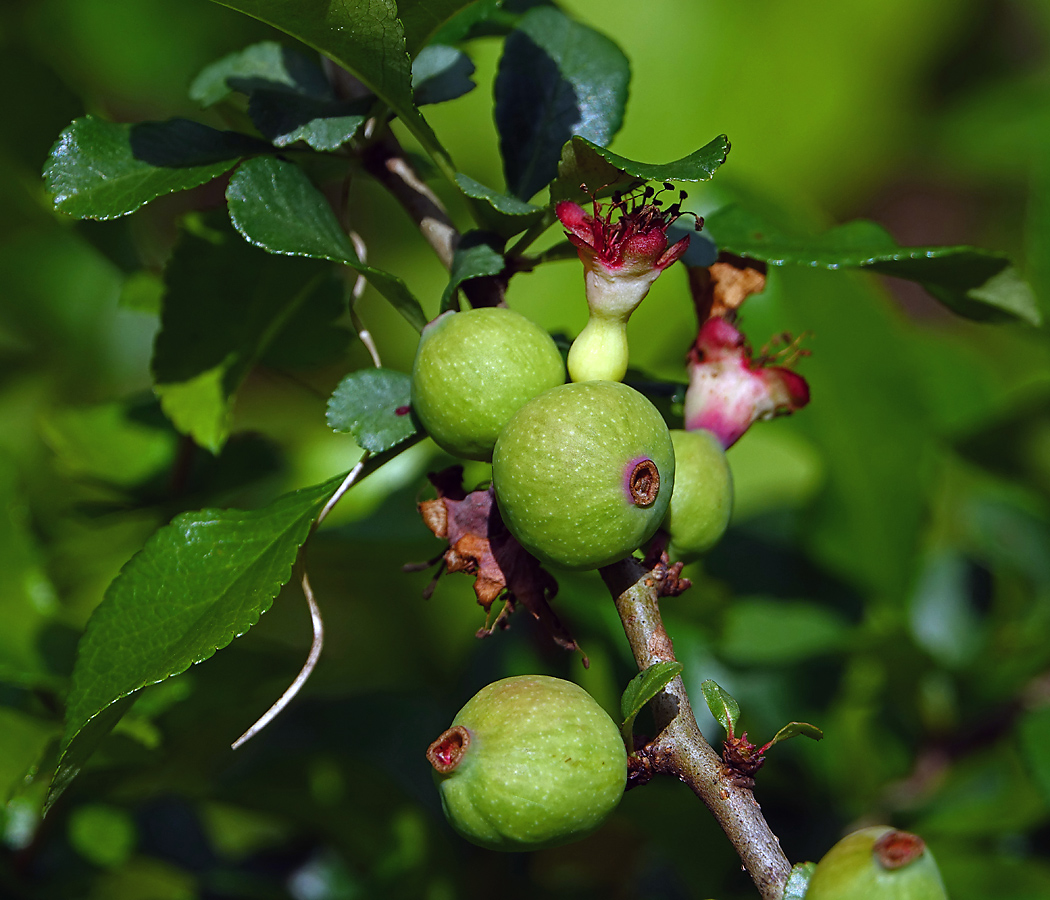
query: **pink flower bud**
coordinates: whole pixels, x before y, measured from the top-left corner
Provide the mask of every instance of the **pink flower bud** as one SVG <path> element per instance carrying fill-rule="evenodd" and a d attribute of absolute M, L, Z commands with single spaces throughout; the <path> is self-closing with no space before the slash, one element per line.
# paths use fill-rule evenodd
<path fill-rule="evenodd" d="M 688 360 L 690 382 L 683 407 L 686 430 L 705 429 L 713 433 L 726 449 L 736 442 L 754 422 L 793 412 L 805 406 L 809 400 L 809 388 L 804 378 L 785 366 L 770 365 L 768 359 L 753 360 L 744 335 L 725 318 L 715 317 L 704 322 Z"/>

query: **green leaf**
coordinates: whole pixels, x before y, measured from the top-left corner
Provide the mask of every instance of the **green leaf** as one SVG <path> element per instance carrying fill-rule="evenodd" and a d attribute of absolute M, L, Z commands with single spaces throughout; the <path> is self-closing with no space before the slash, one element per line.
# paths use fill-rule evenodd
<path fill-rule="evenodd" d="M 477 37 L 508 34 L 520 20 L 521 14 L 503 9 L 503 0 L 475 0 L 446 22 L 433 36 L 434 43 L 454 44 Z"/>
<path fill-rule="evenodd" d="M 416 50 L 434 27 L 462 5 L 461 0 L 441 0 L 438 4 L 402 2 L 401 19 L 395 0 L 344 0 L 338 3 L 309 1 L 290 3 L 285 0 L 213 0 L 268 23 L 321 52 L 352 73 L 384 102 L 442 167 L 448 167 L 447 154 L 415 106 L 412 91 L 409 48 Z M 413 43 L 406 45 L 406 28 Z"/>
<path fill-rule="evenodd" d="M 205 107 L 213 105 L 235 91 L 248 94 L 259 88 L 273 89 L 283 87 L 320 100 L 334 99 L 330 85 L 321 68 L 312 60 L 292 49 L 275 42 L 268 41 L 256 44 L 222 58 L 203 69 L 191 84 L 189 96 Z"/>
<path fill-rule="evenodd" d="M 452 308 L 456 291 L 464 281 L 479 277 L 498 275 L 505 267 L 504 255 L 499 248 L 503 245 L 499 238 L 484 232 L 473 231 L 463 235 L 456 249 L 450 273 L 450 280 L 443 293 L 441 303 L 441 312 Z"/>
<path fill-rule="evenodd" d="M 374 103 L 374 98 L 367 97 L 356 101 L 345 101 L 316 98 L 281 90 L 256 89 L 251 93 L 248 110 L 252 121 L 261 133 L 276 147 L 285 147 L 300 141 L 321 152 L 333 151 L 352 139 L 367 119 Z"/>
<path fill-rule="evenodd" d="M 415 101 L 419 106 L 444 102 L 460 97 L 473 90 L 476 85 L 471 77 L 475 71 L 474 63 L 462 51 L 450 46 L 436 44 L 425 47 L 414 61 L 412 68 L 412 78 Z"/>
<path fill-rule="evenodd" d="M 736 734 L 740 711 L 740 707 L 736 700 L 713 680 L 707 679 L 701 683 L 701 689 L 705 700 L 712 714 L 723 727 L 728 735 Z"/>
<path fill-rule="evenodd" d="M 509 195 L 497 192 L 458 172 L 454 178 L 460 189 L 470 201 L 476 220 L 486 228 L 498 234 L 504 238 L 508 238 L 526 229 L 538 221 L 543 216 L 543 209 Z"/>
<path fill-rule="evenodd" d="M 796 736 L 805 736 L 817 741 L 823 738 L 823 731 L 812 724 L 800 722 L 791 722 L 784 726 L 777 732 L 769 743 L 769 746 Z"/>
<path fill-rule="evenodd" d="M 4 805 L 23 783 L 25 777 L 37 765 L 50 742 L 58 736 L 59 730 L 56 724 L 44 721 L 17 710 L 0 706 L 0 804 Z"/>
<path fill-rule="evenodd" d="M 49 806 L 77 773 L 89 755 L 125 711 L 135 691 L 179 673 L 209 657 L 254 626 L 291 575 L 292 566 L 318 512 L 345 478 L 342 474 L 322 484 L 287 494 L 260 510 L 206 510 L 181 514 L 156 532 L 122 570 L 91 617 L 80 643 L 67 705 L 62 751 L 47 802 Z"/>
<path fill-rule="evenodd" d="M 201 238 L 187 232 L 182 236 L 165 271 L 166 292 L 152 363 L 156 391 L 166 414 L 181 432 L 189 434 L 201 445 L 217 453 L 229 434 L 232 397 L 248 372 L 273 343 L 304 304 L 327 302 L 328 295 L 341 289 L 329 266 L 311 260 L 285 259 L 263 253 L 246 243 L 227 226 L 226 232 L 212 232 Z"/>
<path fill-rule="evenodd" d="M 326 199 L 296 164 L 269 157 L 252 160 L 240 167 L 231 180 L 227 192 L 230 217 L 234 225 L 246 240 L 270 253 L 325 259 L 343 263 L 359 272 L 420 332 L 428 320 L 418 301 L 400 278 L 362 263 Z"/>
<path fill-rule="evenodd" d="M 637 181 L 652 182 L 702 182 L 710 179 L 726 160 L 731 146 L 726 135 L 720 135 L 698 150 L 678 160 L 663 164 L 640 163 L 621 157 L 583 137 L 575 136 L 562 147 L 557 179 L 551 188 L 551 201 L 569 200 L 578 201 Z M 587 190 L 581 190 L 581 185 L 585 185 Z"/>
<path fill-rule="evenodd" d="M 819 268 L 863 268 L 882 274 L 916 281 L 945 305 L 961 316 L 982 321 L 1024 321 L 1034 325 L 1041 324 L 1041 315 L 1033 292 L 1004 254 L 963 246 L 935 247 L 900 247 L 886 231 L 872 221 L 856 220 L 815 236 L 785 232 L 755 213 L 739 205 L 731 205 L 706 216 L 706 229 L 721 249 L 779 266 L 791 264 Z"/>
<path fill-rule="evenodd" d="M 1024 713 L 1018 722 L 1019 746 L 1029 770 L 1046 800 L 1050 802 L 1050 707 L 1045 706 Z"/>
<path fill-rule="evenodd" d="M 404 28 L 405 40 L 409 54 L 414 56 L 427 45 L 431 37 L 450 19 L 466 7 L 470 6 L 473 0 L 398 0 L 397 11 Z"/>
<path fill-rule="evenodd" d="M 330 397 L 327 409 L 327 423 L 335 432 L 350 433 L 360 448 L 374 452 L 381 452 L 392 448 L 417 433 L 418 429 L 411 413 L 411 378 L 407 374 L 389 369 L 361 369 L 345 377 Z"/>
<path fill-rule="evenodd" d="M 797 863 L 792 868 L 784 890 L 783 900 L 804 900 L 812 875 L 816 868 L 816 863 L 812 862 Z"/>
<path fill-rule="evenodd" d="M 52 150 L 44 170 L 46 188 L 56 209 L 76 218 L 110 219 L 129 214 L 157 197 L 203 184 L 231 169 L 240 157 L 267 149 L 266 145 L 245 135 L 219 131 L 185 119 L 132 125 L 108 123 L 91 115 L 76 120 L 62 132 Z"/>
<path fill-rule="evenodd" d="M 676 677 L 683 671 L 683 665 L 676 661 L 661 661 L 648 667 L 633 678 L 623 692 L 621 700 L 621 712 L 625 728 L 629 728 L 644 706 L 658 694 Z"/>
<path fill-rule="evenodd" d="M 602 146 L 608 143 L 622 124 L 630 76 L 629 63 L 615 43 L 585 25 L 574 22 L 554 7 L 542 6 L 530 10 L 507 39 L 495 83 L 495 115 L 507 184 L 514 195 L 526 200 L 556 177 L 562 146 L 575 134 Z"/>

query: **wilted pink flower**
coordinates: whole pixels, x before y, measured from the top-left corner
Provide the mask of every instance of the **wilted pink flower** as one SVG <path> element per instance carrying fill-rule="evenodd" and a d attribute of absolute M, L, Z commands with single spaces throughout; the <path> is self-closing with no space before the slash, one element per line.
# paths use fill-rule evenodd
<path fill-rule="evenodd" d="M 721 317 L 712 317 L 704 323 L 689 356 L 690 383 L 686 393 L 684 408 L 685 429 L 690 430 L 705 429 L 712 432 L 727 449 L 742 436 L 753 422 L 796 411 L 809 403 L 809 388 L 804 378 L 785 366 L 769 365 L 769 359 L 752 360 L 751 351 L 744 336 L 732 323 Z"/>

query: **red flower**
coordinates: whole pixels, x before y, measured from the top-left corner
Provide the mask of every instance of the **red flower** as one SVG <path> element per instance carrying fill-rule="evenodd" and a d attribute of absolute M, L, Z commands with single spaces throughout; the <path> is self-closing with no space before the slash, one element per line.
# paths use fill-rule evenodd
<path fill-rule="evenodd" d="M 796 411 L 809 403 L 809 388 L 804 378 L 785 366 L 769 365 L 769 359 L 753 360 L 744 336 L 731 322 L 715 316 L 704 323 L 689 356 L 690 383 L 686 393 L 684 409 L 685 426 L 687 430 L 705 429 L 712 432 L 727 449 L 742 436 L 753 422 Z"/>

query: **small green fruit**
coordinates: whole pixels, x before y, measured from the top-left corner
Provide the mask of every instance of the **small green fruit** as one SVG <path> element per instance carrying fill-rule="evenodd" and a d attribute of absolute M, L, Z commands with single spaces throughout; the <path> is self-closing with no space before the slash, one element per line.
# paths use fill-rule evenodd
<path fill-rule="evenodd" d="M 806 892 L 806 900 L 948 900 L 939 871 L 932 855 L 918 836 L 883 826 L 860 829 L 835 844 L 817 865 Z"/>
<path fill-rule="evenodd" d="M 421 336 L 412 371 L 411 392 L 412 408 L 424 428 L 440 447 L 458 457 L 489 461 L 498 434 L 509 418 L 528 400 L 565 380 L 565 367 L 556 345 L 547 332 L 523 316 L 507 308 L 480 308 L 462 312 L 444 314 L 427 325 Z"/>
<path fill-rule="evenodd" d="M 502 517 L 516 540 L 542 561 L 574 569 L 598 568 L 629 555 L 656 532 L 666 512 L 675 479 L 675 458 L 669 432 L 659 412 L 642 394 L 619 382 L 591 381 L 558 386 L 528 402 L 511 418 L 497 440 L 493 456 L 493 485 Z"/>
<path fill-rule="evenodd" d="M 713 434 L 705 430 L 689 431 L 671 430 L 671 437 L 675 454 L 675 485 L 663 526 L 672 539 L 668 549 L 671 560 L 690 562 L 717 544 L 727 529 L 732 509 L 733 493 L 732 475 L 722 445 Z"/>
<path fill-rule="evenodd" d="M 431 762 L 446 817 L 455 830 L 470 842 L 494 850 L 523 851 L 558 845 L 582 838 L 599 827 L 620 801 L 626 782 L 626 752 L 616 724 L 588 693 L 574 683 L 547 676 L 536 675 L 507 678 L 484 687 L 459 711 L 452 724 L 428 749 L 427 758 Z"/>

